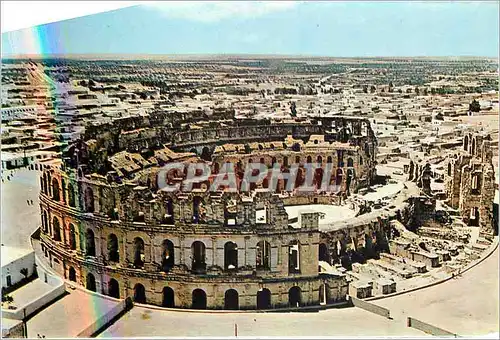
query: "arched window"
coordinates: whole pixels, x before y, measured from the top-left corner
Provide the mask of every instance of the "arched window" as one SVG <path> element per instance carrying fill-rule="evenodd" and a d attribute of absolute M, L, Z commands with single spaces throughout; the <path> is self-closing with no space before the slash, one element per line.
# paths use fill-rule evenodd
<path fill-rule="evenodd" d="M 257 309 L 265 310 L 266 309 L 271 309 L 271 293 L 268 288 L 263 288 L 257 292 Z"/>
<path fill-rule="evenodd" d="M 290 288 L 289 293 L 289 301 L 290 307 L 298 307 L 300 306 L 302 302 L 301 297 L 301 289 L 297 286 L 293 286 L 295 287 Z"/>
<path fill-rule="evenodd" d="M 54 217 L 53 220 L 53 237 L 55 241 L 61 241 L 61 230 L 59 220 L 57 217 Z"/>
<path fill-rule="evenodd" d="M 70 207 L 76 207 L 75 196 L 75 194 L 73 186 L 70 182 L 68 185 L 68 199 Z"/>
<path fill-rule="evenodd" d="M 289 163 L 288 165 L 288 158 L 289 157 L 285 156 L 283 158 L 283 165 L 286 167 L 288 167 Z"/>
<path fill-rule="evenodd" d="M 112 262 L 119 262 L 119 249 L 117 236 L 114 234 L 110 234 L 108 237 L 107 247 L 108 249 L 108 260 Z"/>
<path fill-rule="evenodd" d="M 173 243 L 169 240 L 164 240 L 162 244 L 162 260 L 161 265 L 162 271 L 167 272 L 174 266 L 174 247 Z"/>
<path fill-rule="evenodd" d="M 64 179 L 62 179 L 61 181 L 62 199 L 65 204 L 66 202 L 66 184 Z"/>
<path fill-rule="evenodd" d="M 43 183 L 42 189 L 44 194 L 48 195 L 48 184 L 47 175 L 45 172 L 43 175 L 43 179 L 42 183 Z"/>
<path fill-rule="evenodd" d="M 85 204 L 85 208 L 86 212 L 90 212 L 93 213 L 95 208 L 94 205 L 94 197 L 93 190 L 89 187 L 87 187 L 85 191 L 85 201 L 84 199 Z"/>
<path fill-rule="evenodd" d="M 310 164 L 311 162 L 312 164 L 312 157 L 311 156 L 307 156 L 306 163 Z"/>
<path fill-rule="evenodd" d="M 464 138 L 464 140 L 463 147 L 465 151 L 468 151 L 469 149 L 469 138 L 467 134 Z"/>
<path fill-rule="evenodd" d="M 476 154 L 476 138 L 473 138 L 472 141 L 471 150 L 471 154 L 474 155 Z"/>
<path fill-rule="evenodd" d="M 173 289 L 169 287 L 164 287 L 163 290 L 163 295 L 162 306 L 165 307 L 170 308 L 174 308 L 175 306 L 175 298 Z"/>
<path fill-rule="evenodd" d="M 256 267 L 259 269 L 270 269 L 271 249 L 270 243 L 266 241 L 261 241 L 257 243 L 256 248 Z"/>
<path fill-rule="evenodd" d="M 86 279 L 86 288 L 91 291 L 96 292 L 96 283 L 94 275 L 92 273 L 88 273 Z"/>
<path fill-rule="evenodd" d="M 300 245 L 298 241 L 291 241 L 289 245 L 289 254 L 288 258 L 289 268 L 289 274 L 298 273 L 300 273 Z"/>
<path fill-rule="evenodd" d="M 134 302 L 139 303 L 146 303 L 146 296 L 145 287 L 141 284 L 139 283 L 134 286 Z"/>
<path fill-rule="evenodd" d="M 95 249 L 95 240 L 94 233 L 91 229 L 87 229 L 86 234 L 86 255 L 89 256 L 96 256 Z"/>
<path fill-rule="evenodd" d="M 207 299 L 205 291 L 201 289 L 194 289 L 192 293 L 192 308 L 195 309 L 206 309 L 207 307 Z"/>
<path fill-rule="evenodd" d="M 332 158 L 333 157 L 329 156 L 327 158 L 327 164 L 332 164 Z"/>
<path fill-rule="evenodd" d="M 233 289 L 230 289 L 225 292 L 224 307 L 224 309 L 229 310 L 238 310 L 239 308 L 239 296 L 237 291 Z"/>
<path fill-rule="evenodd" d="M 199 241 L 194 241 L 191 247 L 192 253 L 192 270 L 195 272 L 204 272 L 206 268 L 205 257 L 205 246 L 203 242 Z"/>
<path fill-rule="evenodd" d="M 452 172 L 452 167 L 451 163 L 452 162 L 448 163 L 448 168 L 447 170 L 448 176 L 451 176 Z"/>
<path fill-rule="evenodd" d="M 224 269 L 227 270 L 237 270 L 238 268 L 238 251 L 237 244 L 233 242 L 230 241 L 225 243 L 224 248 Z"/>
<path fill-rule="evenodd" d="M 74 268 L 73 267 L 69 267 L 68 276 L 69 280 L 73 282 L 76 282 L 76 272 Z"/>
<path fill-rule="evenodd" d="M 49 232 L 49 230 L 48 215 L 46 211 L 44 211 L 42 217 L 42 226 L 45 233 L 48 234 Z"/>
<path fill-rule="evenodd" d="M 322 156 L 317 156 L 317 164 L 318 162 L 321 166 L 322 163 L 322 159 L 323 161 Z"/>
<path fill-rule="evenodd" d="M 144 246 L 144 242 L 141 237 L 136 237 L 134 240 L 134 266 L 137 268 L 143 268 L 145 260 Z"/>
<path fill-rule="evenodd" d="M 114 298 L 120 298 L 119 285 L 118 281 L 112 278 L 111 278 L 108 284 L 108 295 Z"/>
<path fill-rule="evenodd" d="M 70 249 L 72 250 L 76 250 L 76 235 L 75 226 L 72 224 L 70 224 L 69 227 L 69 241 Z"/>
<path fill-rule="evenodd" d="M 295 158 L 295 162 L 297 165 L 301 165 L 300 164 L 301 159 L 300 156 L 296 156 Z"/>
<path fill-rule="evenodd" d="M 59 183 L 55 177 L 52 181 L 52 196 L 53 200 L 58 201 L 60 201 L 60 192 Z"/>
<path fill-rule="evenodd" d="M 347 167 L 353 167 L 354 165 L 353 159 L 350 157 L 347 159 Z"/>

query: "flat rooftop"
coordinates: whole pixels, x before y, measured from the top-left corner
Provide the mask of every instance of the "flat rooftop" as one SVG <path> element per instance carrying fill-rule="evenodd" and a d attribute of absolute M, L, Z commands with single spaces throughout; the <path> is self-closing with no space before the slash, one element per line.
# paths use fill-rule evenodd
<path fill-rule="evenodd" d="M 2 245 L 1 248 L 1 265 L 2 267 L 12 262 L 29 254 L 35 252 L 31 249 L 28 249 L 17 247 L 6 246 Z"/>

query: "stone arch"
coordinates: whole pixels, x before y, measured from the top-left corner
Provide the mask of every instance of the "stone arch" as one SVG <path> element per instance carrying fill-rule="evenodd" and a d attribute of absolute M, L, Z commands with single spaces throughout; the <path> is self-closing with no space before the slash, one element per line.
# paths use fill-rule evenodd
<path fill-rule="evenodd" d="M 55 241 L 61 241 L 61 230 L 60 223 L 58 218 L 54 216 L 53 219 L 53 237 Z"/>
<path fill-rule="evenodd" d="M 75 227 L 71 222 L 69 225 L 69 245 L 71 250 L 76 250 L 76 244 L 77 246 L 76 237 L 76 232 Z"/>
<path fill-rule="evenodd" d="M 49 233 L 49 224 L 48 215 L 47 211 L 44 210 L 42 217 L 42 224 L 44 232 L 47 234 Z"/>
<path fill-rule="evenodd" d="M 91 212 L 92 214 L 95 210 L 94 198 L 94 194 L 92 188 L 88 187 L 85 190 L 84 200 L 85 210 L 87 212 Z"/>
<path fill-rule="evenodd" d="M 119 284 L 117 280 L 113 278 L 112 277 L 108 283 L 108 295 L 114 298 L 120 298 Z"/>
<path fill-rule="evenodd" d="M 52 181 L 52 196 L 53 200 L 58 201 L 60 201 L 60 189 L 58 180 L 55 178 L 53 178 Z"/>
<path fill-rule="evenodd" d="M 291 287 L 288 293 L 288 295 L 289 303 L 290 307 L 299 307 L 302 303 L 302 293 L 300 287 L 296 286 L 292 286 L 294 287 Z"/>
<path fill-rule="evenodd" d="M 257 309 L 265 310 L 266 309 L 271 309 L 271 293 L 269 289 L 265 288 L 263 288 L 257 292 Z"/>
<path fill-rule="evenodd" d="M 138 283 L 134 286 L 134 302 L 139 303 L 146 303 L 146 293 L 145 288 L 142 284 Z"/>
<path fill-rule="evenodd" d="M 270 269 L 271 259 L 271 246 L 269 242 L 265 241 L 259 241 L 256 246 L 256 268 L 261 269 Z"/>
<path fill-rule="evenodd" d="M 231 241 L 229 241 L 225 243 L 224 248 L 224 269 L 227 270 L 237 270 L 238 268 L 238 249 L 237 244 Z"/>
<path fill-rule="evenodd" d="M 162 243 L 162 260 L 161 265 L 162 271 L 167 272 L 173 267 L 175 263 L 174 259 L 174 246 L 173 242 L 167 239 L 165 239 Z"/>
<path fill-rule="evenodd" d="M 76 207 L 75 194 L 73 185 L 70 182 L 68 185 L 68 203 L 70 206 L 71 207 Z"/>
<path fill-rule="evenodd" d="M 117 236 L 115 234 L 111 233 L 108 237 L 107 247 L 108 249 L 108 260 L 112 262 L 119 262 L 120 259 L 119 254 L 119 245 Z"/>
<path fill-rule="evenodd" d="M 96 256 L 96 255 L 95 248 L 96 250 L 95 243 L 95 237 L 94 233 L 92 229 L 87 229 L 86 234 L 86 255 L 89 256 Z"/>
<path fill-rule="evenodd" d="M 195 309 L 206 309 L 207 307 L 207 297 L 205 291 L 201 289 L 194 289 L 192 293 L 192 308 Z"/>
<path fill-rule="evenodd" d="M 87 289 L 91 291 L 96 292 L 96 281 L 94 276 L 92 273 L 88 273 L 86 279 L 86 289 Z"/>
<path fill-rule="evenodd" d="M 74 267 L 70 266 L 68 272 L 68 277 L 70 281 L 75 282 L 76 282 L 76 269 L 75 271 Z"/>
<path fill-rule="evenodd" d="M 192 255 L 192 270 L 196 272 L 201 271 L 205 271 L 206 267 L 206 248 L 204 243 L 200 241 L 194 241 L 191 247 Z"/>
<path fill-rule="evenodd" d="M 239 308 L 239 296 L 238 292 L 234 289 L 229 289 L 225 291 L 224 304 L 224 309 L 229 310 L 238 310 Z"/>
<path fill-rule="evenodd" d="M 162 291 L 162 306 L 164 307 L 171 308 L 175 308 L 175 297 L 174 290 L 170 287 L 164 287 Z"/>
<path fill-rule="evenodd" d="M 134 238 L 134 266 L 137 268 L 142 268 L 144 267 L 145 259 L 145 244 L 142 238 L 138 237 Z"/>

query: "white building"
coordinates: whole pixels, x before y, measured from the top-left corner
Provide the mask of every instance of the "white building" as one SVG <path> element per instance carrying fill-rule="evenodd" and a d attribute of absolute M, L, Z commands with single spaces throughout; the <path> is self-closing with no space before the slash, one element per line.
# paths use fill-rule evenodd
<path fill-rule="evenodd" d="M 33 250 L 7 246 L 2 245 L 1 249 L 2 283 L 2 289 L 11 287 L 26 277 L 30 277 L 35 272 L 35 254 Z M 27 271 L 26 276 L 21 272 L 25 267 Z"/>

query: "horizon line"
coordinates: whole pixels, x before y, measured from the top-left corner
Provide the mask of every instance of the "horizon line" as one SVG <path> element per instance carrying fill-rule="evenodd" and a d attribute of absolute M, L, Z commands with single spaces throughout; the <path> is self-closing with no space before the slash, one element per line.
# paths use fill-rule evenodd
<path fill-rule="evenodd" d="M 402 58 L 415 59 L 444 59 L 448 58 L 469 59 L 489 59 L 498 60 L 500 56 L 462 55 L 450 55 L 442 56 L 438 55 L 430 56 L 411 55 L 361 56 L 338 56 L 298 54 L 246 53 L 142 53 L 140 54 L 132 53 L 71 53 L 67 54 L 63 53 L 57 53 L 55 54 L 2 54 L 0 59 L 46 59 L 50 58 L 71 59 L 85 58 L 100 59 L 120 58 L 127 59 L 169 58 L 199 58 L 210 57 L 227 58 L 250 57 L 255 57 L 263 59 L 278 59 L 282 58 L 305 59 L 398 59 Z"/>

